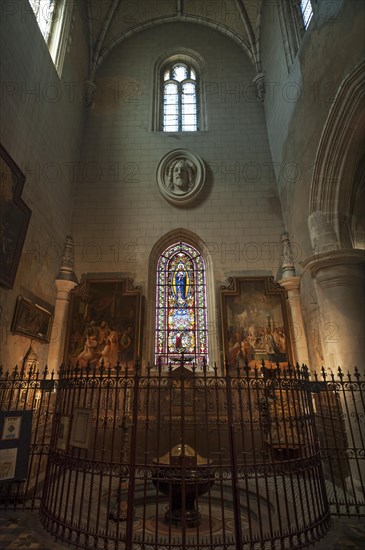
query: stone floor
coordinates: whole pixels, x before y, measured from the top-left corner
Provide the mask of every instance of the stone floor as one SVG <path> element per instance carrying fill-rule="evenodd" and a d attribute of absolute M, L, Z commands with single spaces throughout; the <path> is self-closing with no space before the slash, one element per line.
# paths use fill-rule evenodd
<path fill-rule="evenodd" d="M 47 534 L 41 526 L 36 512 L 27 512 L 1 511 L 0 520 L 0 550 L 68 550 L 68 546 L 55 541 L 54 538 Z M 328 535 L 322 539 L 319 543 L 311 547 L 315 550 L 365 550 L 365 523 L 363 519 L 350 519 L 344 518 L 340 519 L 334 518 L 332 528 Z"/>

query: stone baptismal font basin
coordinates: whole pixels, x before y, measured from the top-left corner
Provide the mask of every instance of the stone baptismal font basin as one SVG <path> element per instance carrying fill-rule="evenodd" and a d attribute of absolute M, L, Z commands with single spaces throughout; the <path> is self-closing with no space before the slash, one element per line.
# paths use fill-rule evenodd
<path fill-rule="evenodd" d="M 153 474 L 153 482 L 156 488 L 169 497 L 169 507 L 165 514 L 165 519 L 166 523 L 176 526 L 180 526 L 195 527 L 200 524 L 201 515 L 195 502 L 196 498 L 207 492 L 214 483 L 214 472 L 209 466 L 211 461 L 200 456 L 191 446 L 179 444 L 174 447 L 160 458 L 155 458 L 152 463 L 156 464 Z"/>

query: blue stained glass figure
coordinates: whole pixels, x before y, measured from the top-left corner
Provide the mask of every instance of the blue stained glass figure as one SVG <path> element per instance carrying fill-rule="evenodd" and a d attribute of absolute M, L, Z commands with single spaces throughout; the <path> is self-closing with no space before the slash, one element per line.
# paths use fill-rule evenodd
<path fill-rule="evenodd" d="M 178 266 L 178 271 L 176 272 L 175 279 L 176 290 L 178 298 L 180 298 L 185 301 L 186 297 L 187 281 L 187 277 L 186 272 L 182 263 L 181 262 Z"/>

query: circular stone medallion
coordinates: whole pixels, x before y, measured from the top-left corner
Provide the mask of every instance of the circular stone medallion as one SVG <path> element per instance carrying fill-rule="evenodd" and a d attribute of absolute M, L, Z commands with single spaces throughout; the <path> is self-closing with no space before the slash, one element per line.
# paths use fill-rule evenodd
<path fill-rule="evenodd" d="M 177 149 L 170 152 L 163 157 L 160 162 L 157 169 L 157 183 L 161 193 L 167 201 L 177 206 L 184 206 L 193 202 L 201 191 L 205 182 L 205 169 L 204 162 L 196 155 L 185 149 Z"/>

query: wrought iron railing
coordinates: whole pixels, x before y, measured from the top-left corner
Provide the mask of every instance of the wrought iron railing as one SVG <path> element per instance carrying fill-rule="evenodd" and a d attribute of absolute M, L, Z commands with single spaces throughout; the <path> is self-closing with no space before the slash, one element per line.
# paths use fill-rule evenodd
<path fill-rule="evenodd" d="M 345 374 L 339 367 L 336 376 L 333 372 L 327 373 L 323 368 L 320 374 L 314 373 L 310 387 L 314 400 L 316 424 L 319 439 L 327 492 L 330 505 L 331 513 L 338 516 L 365 517 L 365 380 L 356 367 L 353 374 Z"/>
<path fill-rule="evenodd" d="M 174 370 L 159 367 L 129 370 L 118 365 L 113 369 L 61 368 L 58 379 L 51 375 L 18 371 L 0 374 L 0 411 L 33 410 L 32 437 L 27 479 L 23 480 L 4 480 L 0 482 L 0 506 L 40 508 L 41 521 L 45 528 L 60 539 L 81 548 L 164 550 L 270 548 L 302 548 L 323 537 L 329 527 L 330 514 L 365 517 L 364 464 L 364 379 L 356 369 L 353 375 L 319 373 L 310 376 L 307 368 L 226 370 L 226 375 L 220 376 L 217 369 L 182 365 Z"/>
<path fill-rule="evenodd" d="M 57 382 L 54 377 L 54 373 L 50 373 L 46 368 L 42 373 L 30 370 L 26 372 L 16 367 L 12 372 L 0 370 L 0 410 L 3 432 L 1 436 L 0 449 L 15 448 L 18 454 L 22 453 L 26 456 L 16 456 L 16 461 L 25 460 L 27 474 L 21 479 L 10 480 L 6 478 L 12 474 L 6 472 L 7 468 L 3 461 L 2 471 L 0 477 L 0 508 L 9 507 L 20 507 L 28 509 L 38 508 L 42 494 L 47 463 L 56 395 Z M 31 429 L 30 445 L 25 448 L 17 448 L 16 441 L 13 445 L 11 440 L 6 441 L 4 434 L 4 418 L 13 413 L 29 414 L 31 421 L 31 427 L 26 425 L 20 426 L 20 438 L 26 437 L 24 430 Z"/>

